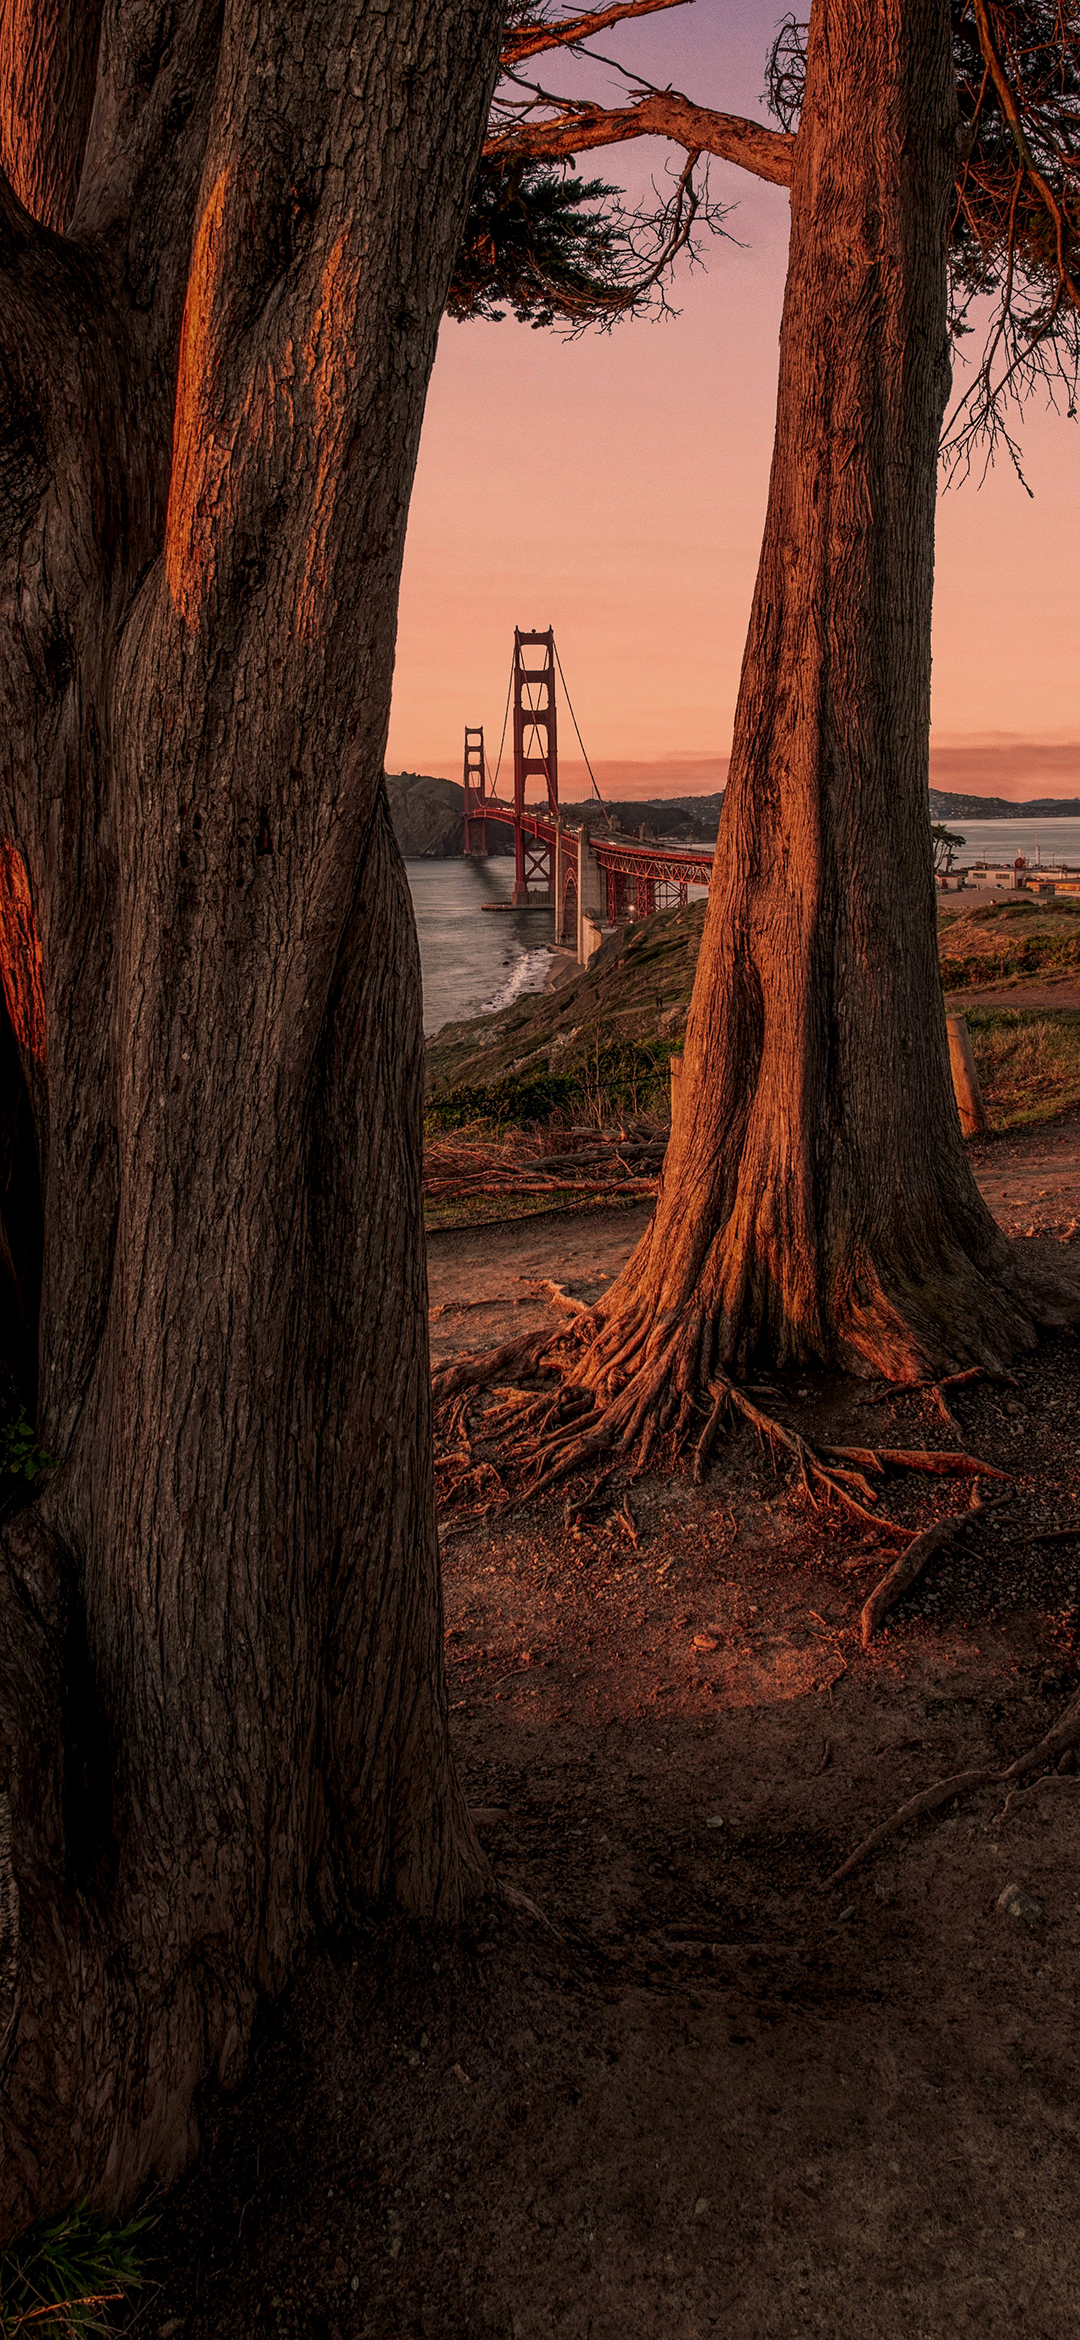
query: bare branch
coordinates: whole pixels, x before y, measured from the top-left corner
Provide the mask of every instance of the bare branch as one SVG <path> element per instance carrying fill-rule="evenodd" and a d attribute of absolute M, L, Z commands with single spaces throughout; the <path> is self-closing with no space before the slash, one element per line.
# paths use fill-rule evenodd
<path fill-rule="evenodd" d="M 758 177 L 775 184 L 790 186 L 795 137 L 750 120 L 698 106 L 676 91 L 648 91 L 630 105 L 612 109 L 553 97 L 536 90 L 532 102 L 558 109 L 539 121 L 504 116 L 489 132 L 484 154 L 504 158 L 567 161 L 580 152 L 647 136 L 666 137 L 690 152 L 705 153 L 734 163 Z"/>
<path fill-rule="evenodd" d="M 692 0 L 617 0 L 614 5 L 557 20 L 549 24 L 527 23 L 508 29 L 503 39 L 501 61 L 504 68 L 515 67 L 531 57 L 561 46 L 572 46 L 622 21 L 675 6 L 692 4 Z"/>

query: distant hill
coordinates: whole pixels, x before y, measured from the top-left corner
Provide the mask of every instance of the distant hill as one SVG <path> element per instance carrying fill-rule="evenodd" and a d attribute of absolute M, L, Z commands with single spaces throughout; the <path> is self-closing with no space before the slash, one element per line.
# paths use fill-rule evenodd
<path fill-rule="evenodd" d="M 1080 798 L 1012 800 L 942 791 L 930 788 L 931 818 L 937 822 L 1018 819 L 1080 818 Z"/>
<path fill-rule="evenodd" d="M 392 823 L 401 852 L 407 858 L 452 858 L 463 854 L 463 790 L 461 784 L 440 777 L 413 773 L 384 776 Z M 489 825 L 489 848 L 496 852 L 513 852 L 513 832 L 500 823 Z"/>

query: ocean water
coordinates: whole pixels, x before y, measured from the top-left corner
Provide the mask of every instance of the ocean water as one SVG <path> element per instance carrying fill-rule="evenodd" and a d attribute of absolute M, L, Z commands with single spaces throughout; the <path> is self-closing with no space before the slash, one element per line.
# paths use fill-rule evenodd
<path fill-rule="evenodd" d="M 405 865 L 417 923 L 423 981 L 425 1034 L 430 1035 L 446 1024 L 509 1004 L 520 993 L 543 989 L 552 964 L 552 912 L 484 911 L 485 902 L 509 903 L 513 892 L 514 862 L 509 856 L 481 862 L 469 859 L 409 859 Z"/>
<path fill-rule="evenodd" d="M 992 819 L 964 819 L 958 816 L 944 824 L 954 833 L 965 837 L 965 845 L 957 855 L 957 865 L 969 865 L 976 860 L 999 860 L 1012 862 L 1022 852 L 1031 863 L 1039 862 L 1050 870 L 1055 862 L 1080 865 L 1080 818 L 1056 818 L 1034 821 L 1027 817 Z"/>

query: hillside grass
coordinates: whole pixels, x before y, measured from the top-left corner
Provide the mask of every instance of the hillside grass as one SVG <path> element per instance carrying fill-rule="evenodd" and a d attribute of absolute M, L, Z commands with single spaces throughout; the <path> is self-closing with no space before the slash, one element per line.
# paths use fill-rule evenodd
<path fill-rule="evenodd" d="M 1047 902 L 1022 897 L 942 916 L 938 925 L 942 985 L 947 993 L 1046 977 L 1080 976 L 1080 900 L 1069 898 Z"/>
<path fill-rule="evenodd" d="M 992 1128 L 1002 1132 L 1046 1121 L 1065 1109 L 1080 1104 L 1080 1011 L 1033 1012 L 972 1008 L 967 1017 L 979 1077 Z"/>
<path fill-rule="evenodd" d="M 547 992 L 521 996 L 506 1009 L 444 1029 L 428 1043 L 427 1133 L 434 1140 L 456 1131 L 468 1132 L 479 1145 L 538 1129 L 610 1131 L 667 1120 L 671 1056 L 680 1050 L 704 921 L 704 902 L 678 910 L 663 911 L 608 938 L 589 969 L 574 973 Z M 1080 1102 L 1080 1013 L 1074 1010 L 987 1009 L 972 1004 L 967 1013 L 992 1128 L 999 1131 L 1026 1126 Z M 943 908 L 939 921 L 943 985 L 951 992 L 1080 971 L 1080 900 L 1049 904 L 1020 899 L 959 912 Z"/>

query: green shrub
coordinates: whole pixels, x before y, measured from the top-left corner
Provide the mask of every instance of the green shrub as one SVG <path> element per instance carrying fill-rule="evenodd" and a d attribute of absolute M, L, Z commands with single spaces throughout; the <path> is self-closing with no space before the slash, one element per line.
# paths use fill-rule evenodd
<path fill-rule="evenodd" d="M 586 1121 L 601 1128 L 631 1118 L 667 1115 L 671 1058 L 680 1043 L 604 1038 L 600 1026 L 558 1073 L 540 1070 L 504 1075 L 488 1085 L 464 1084 L 451 1088 L 428 1105 L 425 1125 L 430 1134 L 474 1126 L 479 1134 L 509 1127 Z"/>
<path fill-rule="evenodd" d="M 486 1130 L 548 1122 L 570 1106 L 574 1083 L 568 1075 L 540 1073 L 523 1076 L 505 1075 L 489 1086 L 465 1085 L 454 1088 L 429 1104 L 425 1117 L 427 1128 L 432 1132 L 450 1130 L 477 1123 Z"/>

